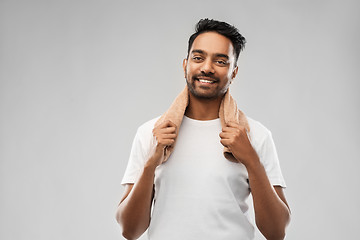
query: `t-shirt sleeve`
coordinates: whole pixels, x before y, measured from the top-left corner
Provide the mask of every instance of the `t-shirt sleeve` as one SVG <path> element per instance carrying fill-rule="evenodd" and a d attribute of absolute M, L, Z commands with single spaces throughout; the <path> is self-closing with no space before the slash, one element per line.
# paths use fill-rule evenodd
<path fill-rule="evenodd" d="M 266 135 L 263 141 L 262 142 L 260 149 L 260 159 L 264 167 L 270 182 L 273 186 L 280 186 L 284 188 L 286 187 L 285 181 L 283 177 L 276 149 L 272 136 L 271 132 L 268 130 Z"/>
<path fill-rule="evenodd" d="M 144 140 L 142 135 L 143 135 L 140 128 L 139 128 L 136 133 L 135 137 L 134 137 L 131 150 L 130 155 L 126 169 L 123 178 L 121 182 L 122 185 L 135 183 L 136 180 L 141 172 L 146 161 L 147 154 L 146 153 L 146 148 L 144 145 Z"/>

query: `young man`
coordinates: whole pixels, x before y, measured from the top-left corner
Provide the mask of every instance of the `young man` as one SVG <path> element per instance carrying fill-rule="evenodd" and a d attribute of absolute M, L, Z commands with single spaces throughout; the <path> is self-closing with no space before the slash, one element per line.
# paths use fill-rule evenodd
<path fill-rule="evenodd" d="M 281 172 L 275 147 L 270 131 L 253 119 L 246 117 L 250 131 L 238 122 L 229 121 L 222 127 L 219 114 L 220 105 L 238 71 L 237 60 L 246 41 L 236 28 L 226 23 L 213 20 L 203 19 L 198 22 L 195 33 L 189 38 L 188 55 L 183 64 L 188 91 L 188 102 L 180 127 L 167 119 L 159 125 L 155 124 L 159 117 L 149 121 L 139 127 L 133 143 L 129 162 L 122 182 L 126 187 L 117 212 L 117 220 L 122 227 L 124 237 L 128 239 L 137 239 L 147 228 L 149 240 L 178 240 L 204 239 L 209 240 L 254 239 L 254 228 L 248 219 L 248 207 L 245 201 L 251 191 L 254 205 L 256 225 L 267 239 L 284 239 L 285 230 L 290 218 L 290 211 L 283 192 L 285 185 Z M 229 148 L 235 160 L 230 162 L 223 154 L 223 147 Z M 169 158 L 166 157 L 170 148 L 174 148 Z"/>

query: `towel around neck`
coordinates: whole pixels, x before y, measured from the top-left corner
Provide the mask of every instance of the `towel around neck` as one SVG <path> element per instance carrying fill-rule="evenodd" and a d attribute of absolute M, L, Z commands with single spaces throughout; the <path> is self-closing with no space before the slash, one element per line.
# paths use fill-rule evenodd
<path fill-rule="evenodd" d="M 227 122 L 235 122 L 245 127 L 248 133 L 250 132 L 249 124 L 245 115 L 242 111 L 238 109 L 235 101 L 232 97 L 228 89 L 224 96 L 220 105 L 219 111 L 219 115 L 222 127 L 225 127 Z M 189 91 L 187 86 L 185 86 L 184 90 L 177 96 L 169 108 L 157 121 L 154 126 L 155 128 L 165 121 L 169 120 L 174 123 L 177 127 L 176 134 L 178 134 L 179 129 L 186 109 L 189 103 Z M 223 151 L 225 158 L 231 161 L 238 162 L 228 148 L 224 147 L 224 151 Z M 166 148 L 165 155 L 165 161 L 167 160 L 173 151 L 176 141 L 172 145 Z"/>

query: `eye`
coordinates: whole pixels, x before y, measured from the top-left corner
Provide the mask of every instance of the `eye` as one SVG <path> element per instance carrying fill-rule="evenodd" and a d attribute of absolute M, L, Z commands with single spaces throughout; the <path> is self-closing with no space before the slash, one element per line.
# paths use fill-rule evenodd
<path fill-rule="evenodd" d="M 202 57 L 198 56 L 193 56 L 192 59 L 196 62 L 202 61 Z"/>
<path fill-rule="evenodd" d="M 227 65 L 227 61 L 221 60 L 216 60 L 215 62 L 220 65 L 225 65 L 223 66 Z"/>

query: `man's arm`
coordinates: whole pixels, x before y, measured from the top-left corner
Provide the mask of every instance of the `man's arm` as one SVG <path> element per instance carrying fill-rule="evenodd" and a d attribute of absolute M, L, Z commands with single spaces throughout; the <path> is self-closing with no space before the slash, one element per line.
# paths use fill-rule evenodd
<path fill-rule="evenodd" d="M 247 136 L 246 129 L 236 123 L 228 123 L 228 126 L 224 128 L 220 135 L 222 144 L 230 149 L 235 158 L 247 168 L 249 178 L 249 182 L 253 198 L 256 224 L 262 234 L 269 240 L 274 240 L 283 239 L 285 236 L 285 229 L 290 220 L 290 211 L 288 205 L 281 187 L 273 187 L 270 183 L 265 170 L 256 152 L 253 148 Z"/>
<path fill-rule="evenodd" d="M 269 240 L 273 240 L 284 239 L 285 235 L 285 229 L 290 220 L 290 211 L 281 186 L 277 186 L 273 187 L 270 183 L 264 168 L 260 162 L 260 161 L 255 158 L 252 160 L 253 164 L 246 166 L 248 173 L 254 207 L 256 224 L 261 233 Z"/>
<path fill-rule="evenodd" d="M 123 235 L 126 239 L 137 239 L 145 232 L 148 227 L 150 222 L 151 208 L 154 192 L 154 176 L 156 167 L 163 162 L 166 149 L 166 147 L 172 145 L 176 136 L 176 125 L 169 121 L 167 121 L 155 128 L 154 127 L 153 134 L 158 142 L 154 152 L 147 161 L 139 178 L 135 184 L 127 184 L 122 198 L 117 209 L 116 218 L 118 222 L 122 227 Z"/>
<path fill-rule="evenodd" d="M 123 236 L 127 239 L 136 239 L 140 237 L 145 231 L 148 227 L 150 222 L 150 215 L 151 207 L 153 196 L 153 189 L 154 171 L 155 171 L 153 167 L 145 167 L 138 181 L 134 184 L 127 184 L 123 195 L 122 199 L 119 204 L 116 216 L 117 221 L 122 227 L 122 232 Z"/>

